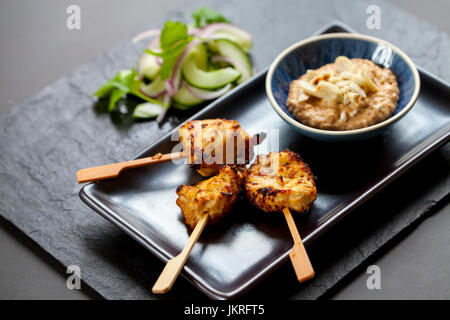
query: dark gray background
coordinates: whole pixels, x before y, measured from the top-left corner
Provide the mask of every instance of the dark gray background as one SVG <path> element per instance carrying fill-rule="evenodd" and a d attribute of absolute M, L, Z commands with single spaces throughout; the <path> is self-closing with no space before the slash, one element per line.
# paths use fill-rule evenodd
<path fill-rule="evenodd" d="M 89 1 L 54 1 L 50 0 L 28 1 L 3 0 L 0 5 L 0 25 L 2 45 L 0 49 L 0 114 L 21 103 L 47 85 L 68 73 L 77 66 L 86 62 L 110 48 L 120 40 L 125 39 L 155 21 L 159 21 L 170 11 L 187 2 L 180 0 L 152 1 L 148 0 L 120 1 L 105 0 Z M 414 230 L 373 260 L 382 269 L 382 290 L 367 290 L 366 285 L 367 274 L 362 270 L 349 279 L 332 297 L 340 299 L 355 298 L 377 299 L 382 298 L 450 298 L 450 249 L 448 251 L 450 219 L 448 204 L 423 222 Z M 96 298 L 96 294 L 85 288 L 80 291 L 69 291 L 65 284 L 66 277 L 64 268 L 25 236 L 1 218 L 0 223 L 0 298 L 7 299 L 23 298 L 76 299 Z M 450 2 L 442 0 L 430 2 L 391 0 L 405 10 L 429 22 L 450 34 L 450 24 L 446 16 L 450 8 Z M 65 28 L 66 9 L 69 4 L 79 4 L 82 11 L 82 30 L 70 31 Z"/>

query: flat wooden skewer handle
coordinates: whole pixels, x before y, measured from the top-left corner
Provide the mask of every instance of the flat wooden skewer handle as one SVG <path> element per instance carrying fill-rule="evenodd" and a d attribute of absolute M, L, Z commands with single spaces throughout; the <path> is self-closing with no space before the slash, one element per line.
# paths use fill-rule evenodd
<path fill-rule="evenodd" d="M 295 271 L 297 278 L 299 282 L 303 282 L 310 279 L 314 277 L 315 273 L 310 261 L 307 253 L 305 249 L 299 233 L 294 220 L 290 211 L 288 208 L 284 208 L 283 212 L 287 221 L 290 231 L 294 241 L 294 245 L 289 255 Z"/>
<path fill-rule="evenodd" d="M 176 152 L 178 153 L 164 154 L 165 155 L 159 154 L 154 156 L 128 161 L 106 165 L 84 169 L 79 170 L 77 173 L 77 177 L 78 183 L 82 183 L 95 181 L 118 177 L 122 170 L 130 168 L 145 166 L 156 163 L 165 162 L 182 158 L 186 156 L 186 154 L 182 152 Z"/>
<path fill-rule="evenodd" d="M 170 290 L 183 267 L 194 245 L 197 241 L 206 224 L 208 219 L 208 215 L 204 215 L 198 222 L 190 236 L 188 241 L 182 252 L 180 254 L 168 261 L 166 265 L 153 287 L 152 292 L 156 294 L 162 294 L 167 292 Z"/>

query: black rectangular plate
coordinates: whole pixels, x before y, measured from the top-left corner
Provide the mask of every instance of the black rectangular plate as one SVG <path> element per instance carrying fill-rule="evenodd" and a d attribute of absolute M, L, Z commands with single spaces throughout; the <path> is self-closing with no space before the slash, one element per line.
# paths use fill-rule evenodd
<path fill-rule="evenodd" d="M 265 93 L 265 81 L 266 69 L 225 96 L 218 99 L 190 119 L 224 118 L 238 120 L 249 133 L 256 133 L 264 129 L 279 129 L 280 149 L 288 148 L 301 154 L 317 177 L 318 197 L 309 213 L 295 217 L 302 237 L 306 246 L 321 234 L 372 196 L 429 153 L 449 140 L 450 132 L 448 100 L 450 102 L 450 86 L 419 68 L 422 84 L 421 93 L 413 109 L 381 136 L 361 142 L 332 144 L 314 141 L 301 136 L 281 119 L 272 109 Z M 292 243 L 288 228 L 282 215 L 261 213 L 242 202 L 218 225 L 207 228 L 195 246 L 184 268 L 182 274 L 210 298 L 227 299 L 240 295 L 287 260 Z M 178 185 L 194 183 L 200 179 L 197 174 L 186 166 L 167 163 L 143 168 L 127 170 L 117 179 L 85 185 L 79 195 L 85 203 L 143 245 L 165 262 L 177 255 L 186 244 L 190 231 L 185 224 L 179 208 L 175 205 L 176 195 L 175 190 Z M 171 141 L 172 132 L 139 154 L 135 158 L 170 152 L 176 142 Z M 355 32 L 338 21 L 326 26 L 318 33 Z"/>

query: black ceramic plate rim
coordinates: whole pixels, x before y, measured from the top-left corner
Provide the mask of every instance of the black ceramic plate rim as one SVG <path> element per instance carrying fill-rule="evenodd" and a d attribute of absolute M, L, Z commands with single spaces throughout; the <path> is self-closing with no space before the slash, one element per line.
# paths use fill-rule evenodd
<path fill-rule="evenodd" d="M 422 142 L 425 146 L 417 155 L 413 155 L 399 167 L 374 185 L 361 193 L 358 197 L 344 207 L 337 210 L 329 220 L 303 239 L 305 246 L 307 246 L 314 240 L 378 192 L 427 155 L 450 139 L 450 128 L 446 127 L 432 135 L 426 140 Z M 235 290 L 228 292 L 223 292 L 212 287 L 188 267 L 186 265 L 181 274 L 185 278 L 195 286 L 202 292 L 212 299 L 224 299 L 235 298 L 245 293 L 260 281 L 283 264 L 288 258 L 289 250 L 283 253 L 275 260 Z M 82 201 L 92 209 L 126 233 L 150 251 L 156 256 L 164 262 L 174 257 L 157 244 L 147 240 L 138 230 L 121 218 L 112 210 L 101 203 L 90 198 L 89 193 L 86 189 L 95 183 L 89 183 L 82 187 L 79 194 Z M 185 121 L 197 119 L 224 100 L 229 98 L 250 86 L 254 83 L 261 80 L 261 77 L 265 77 L 268 71 L 269 67 L 267 67 L 244 83 L 238 86 L 225 95 L 219 98 Z M 181 124 L 162 137 L 154 143 L 132 157 L 131 159 L 136 159 L 148 154 L 151 149 L 156 148 L 166 139 L 170 137 L 182 124 Z M 334 27 L 339 27 L 355 34 L 357 32 L 340 21 L 333 21 L 320 29 L 315 35 L 321 34 Z M 438 83 L 443 88 L 449 88 L 450 84 L 417 66 L 420 75 Z"/>

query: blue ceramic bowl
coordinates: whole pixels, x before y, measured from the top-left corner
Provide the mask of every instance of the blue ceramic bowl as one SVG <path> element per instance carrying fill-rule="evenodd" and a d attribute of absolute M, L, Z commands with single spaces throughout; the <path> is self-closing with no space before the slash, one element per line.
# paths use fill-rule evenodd
<path fill-rule="evenodd" d="M 386 41 L 365 35 L 344 33 L 336 33 L 313 37 L 297 43 L 284 50 L 274 61 L 270 67 L 266 79 L 266 89 L 267 95 L 274 109 L 280 117 L 297 129 L 300 133 L 315 139 L 329 141 L 347 141 L 365 139 L 381 133 L 407 113 L 413 106 L 418 96 L 420 89 L 420 79 L 418 71 L 411 60 L 405 53 Z M 396 75 L 399 88 L 399 102 L 393 115 L 384 121 L 371 126 L 359 129 L 344 131 L 335 131 L 318 129 L 302 124 L 291 114 L 286 105 L 290 82 L 297 79 L 309 69 L 316 69 L 328 63 L 333 63 L 337 56 L 346 56 L 350 58 L 359 58 L 368 59 L 379 65 L 390 69 Z"/>

